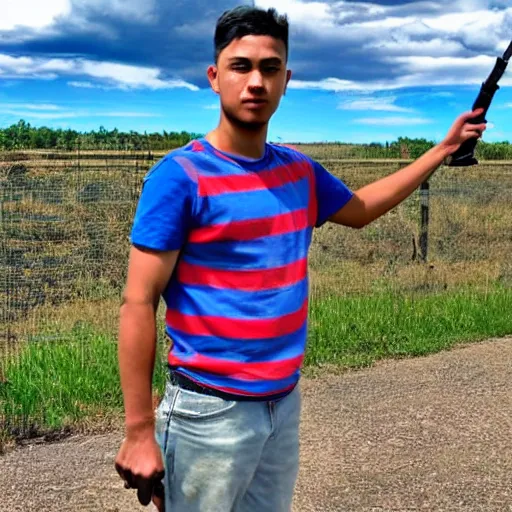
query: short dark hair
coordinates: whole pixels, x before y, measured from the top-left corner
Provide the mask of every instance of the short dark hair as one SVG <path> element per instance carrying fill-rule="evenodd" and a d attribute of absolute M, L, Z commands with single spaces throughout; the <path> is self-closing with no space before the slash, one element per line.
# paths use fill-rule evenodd
<path fill-rule="evenodd" d="M 214 58 L 217 63 L 220 52 L 234 40 L 249 35 L 261 35 L 270 36 L 283 41 L 288 56 L 289 23 L 286 15 L 279 15 L 274 7 L 266 10 L 250 6 L 240 6 L 224 12 L 219 18 L 217 22 L 214 38 L 215 51 Z"/>

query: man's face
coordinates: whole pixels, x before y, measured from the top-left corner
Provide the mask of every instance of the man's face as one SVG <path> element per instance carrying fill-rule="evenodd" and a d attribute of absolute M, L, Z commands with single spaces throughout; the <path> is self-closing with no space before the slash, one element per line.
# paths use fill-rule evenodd
<path fill-rule="evenodd" d="M 208 67 L 208 76 L 213 90 L 220 95 L 222 108 L 227 117 L 238 124 L 250 129 L 258 129 L 267 123 L 278 107 L 281 98 L 292 73 L 286 69 L 286 49 L 283 42 L 270 36 L 256 36 L 250 35 L 233 41 L 219 54 L 217 65 Z"/>

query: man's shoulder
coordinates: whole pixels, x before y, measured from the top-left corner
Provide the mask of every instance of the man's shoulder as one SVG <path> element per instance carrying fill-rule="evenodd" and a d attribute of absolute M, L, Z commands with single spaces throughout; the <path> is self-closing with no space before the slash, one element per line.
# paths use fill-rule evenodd
<path fill-rule="evenodd" d="M 199 139 L 195 139 L 184 145 L 170 150 L 153 165 L 146 174 L 144 178 L 145 181 L 151 178 L 156 179 L 160 177 L 165 177 L 182 178 L 186 176 L 191 178 L 190 167 L 187 163 L 192 163 L 196 160 L 201 158 L 201 154 L 204 150 Z"/>
<path fill-rule="evenodd" d="M 295 144 L 287 143 L 269 143 L 272 147 L 277 149 L 280 150 L 285 151 L 300 152 L 299 148 Z"/>
<path fill-rule="evenodd" d="M 301 148 L 293 144 L 271 144 L 272 149 L 278 160 L 287 164 L 296 164 L 296 163 L 309 166 L 314 172 L 319 164 Z"/>
<path fill-rule="evenodd" d="M 311 158 L 297 146 L 293 144 L 277 143 L 269 143 L 270 146 L 275 153 L 290 160 L 295 161 L 305 161 L 312 162 Z"/>
<path fill-rule="evenodd" d="M 183 158 L 196 158 L 205 152 L 204 146 L 200 139 L 194 139 L 186 144 L 179 147 L 173 149 L 166 153 L 161 159 L 169 163 L 175 163 L 179 164 Z"/>

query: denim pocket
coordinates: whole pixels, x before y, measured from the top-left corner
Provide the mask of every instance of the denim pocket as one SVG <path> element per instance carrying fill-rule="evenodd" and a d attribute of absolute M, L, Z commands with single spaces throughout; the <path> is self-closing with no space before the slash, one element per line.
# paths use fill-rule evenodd
<path fill-rule="evenodd" d="M 210 395 L 205 395 L 192 391 L 184 389 L 179 389 L 172 412 L 173 416 L 180 416 L 189 419 L 197 418 L 198 419 L 207 419 L 220 416 L 235 407 L 237 402 Z"/>
<path fill-rule="evenodd" d="M 170 419 L 175 405 L 178 388 L 170 383 L 167 383 L 165 392 L 163 397 L 155 412 L 155 433 L 158 444 L 159 444 L 164 454 L 166 450 Z"/>

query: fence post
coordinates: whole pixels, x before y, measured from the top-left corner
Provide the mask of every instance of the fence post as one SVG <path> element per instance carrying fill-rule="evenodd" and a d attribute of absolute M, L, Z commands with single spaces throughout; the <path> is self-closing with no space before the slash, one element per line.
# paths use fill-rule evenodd
<path fill-rule="evenodd" d="M 419 242 L 421 254 L 421 258 L 423 262 L 427 262 L 428 250 L 428 243 L 429 211 L 429 184 L 428 180 L 427 180 L 420 184 L 420 194 L 421 216 L 421 226 Z"/>
<path fill-rule="evenodd" d="M 3 211 L 4 197 L 3 188 L 2 184 L 0 184 L 0 233 L 3 233 L 3 226 L 4 228 L 3 221 L 3 216 L 4 218 Z"/>

